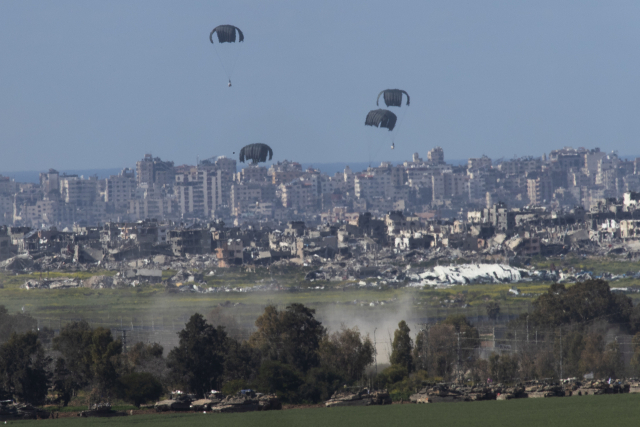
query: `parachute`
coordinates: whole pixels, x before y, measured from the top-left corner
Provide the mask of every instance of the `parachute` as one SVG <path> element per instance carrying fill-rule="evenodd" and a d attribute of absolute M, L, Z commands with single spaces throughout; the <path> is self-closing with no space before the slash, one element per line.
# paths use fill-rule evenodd
<path fill-rule="evenodd" d="M 384 101 L 387 107 L 395 106 L 396 107 L 400 107 L 402 103 L 402 95 L 405 94 L 407 98 L 406 106 L 410 106 L 410 99 L 409 95 L 406 91 L 398 89 L 388 89 L 380 92 L 377 99 L 377 105 L 379 105 L 379 99 L 384 93 Z"/>
<path fill-rule="evenodd" d="M 265 162 L 272 159 L 273 151 L 270 146 L 262 143 L 255 143 L 253 144 L 249 144 L 242 148 L 239 154 L 239 161 L 244 163 L 246 158 L 246 160 L 251 160 L 252 164 L 256 164 L 260 162 Z"/>
<path fill-rule="evenodd" d="M 235 26 L 229 25 L 221 25 L 216 27 L 211 31 L 210 36 L 210 40 L 212 44 L 214 43 L 213 38 L 213 34 L 216 33 L 219 43 L 236 42 L 236 31 L 238 32 L 239 38 L 239 42 L 244 42 L 244 36 L 241 30 Z"/>
<path fill-rule="evenodd" d="M 228 79 L 228 87 L 232 87 L 231 79 L 239 53 L 239 49 L 235 46 L 227 48 L 218 48 L 214 42 L 214 33 L 216 34 L 219 44 L 236 42 L 236 31 L 238 36 L 238 42 L 244 42 L 244 37 L 243 32 L 237 27 L 230 25 L 220 25 L 213 29 L 210 34 L 210 40 L 214 47 L 217 56 Z"/>
<path fill-rule="evenodd" d="M 397 120 L 397 116 L 389 110 L 380 109 L 376 110 L 373 110 L 368 113 L 365 122 L 365 126 L 372 126 L 386 128 L 390 131 L 394 130 Z"/>

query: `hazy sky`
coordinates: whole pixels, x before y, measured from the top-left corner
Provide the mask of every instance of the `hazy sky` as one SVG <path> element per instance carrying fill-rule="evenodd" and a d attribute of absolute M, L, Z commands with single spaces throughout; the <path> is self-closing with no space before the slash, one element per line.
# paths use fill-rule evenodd
<path fill-rule="evenodd" d="M 17 170 L 101 168 L 131 165 L 147 152 L 181 164 L 216 155 L 231 155 L 246 143 L 263 142 L 273 146 L 276 158 L 311 162 L 402 160 L 440 144 L 447 158 L 459 159 L 486 154 L 493 158 L 540 154 L 564 146 L 618 150 L 621 155 L 640 154 L 640 70 L 640 1 L 407 1 L 139 1 L 52 1 L 0 0 L 0 170 Z M 366 113 L 373 108 L 379 90 L 397 87 L 409 91 L 411 100 L 391 151 L 387 131 L 363 126 Z M 239 48 L 231 89 L 208 35 L 219 24 L 233 24 L 244 30 L 245 43 L 219 46 L 227 64 Z"/>

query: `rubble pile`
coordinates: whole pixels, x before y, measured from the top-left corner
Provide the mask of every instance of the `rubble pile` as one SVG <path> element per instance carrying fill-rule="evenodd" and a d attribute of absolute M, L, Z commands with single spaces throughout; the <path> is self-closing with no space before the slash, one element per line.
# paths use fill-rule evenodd
<path fill-rule="evenodd" d="M 31 289 L 65 289 L 76 288 L 81 287 L 83 283 L 81 280 L 72 278 L 57 278 L 55 279 L 33 280 L 28 280 L 20 287 L 27 290 Z"/>
<path fill-rule="evenodd" d="M 0 228 L 0 269 L 17 273 L 59 271 L 90 271 L 100 275 L 102 270 L 117 272 L 120 280 L 103 277 L 84 285 L 95 290 L 162 282 L 173 292 L 245 292 L 283 290 L 278 284 L 258 283 L 252 287 L 208 287 L 205 278 L 219 274 L 214 269 L 239 268 L 255 272 L 257 267 L 304 268 L 304 281 L 315 285 L 303 289 L 323 290 L 331 288 L 325 284 L 341 282 L 343 286 L 444 287 L 459 285 L 553 281 L 564 283 L 600 278 L 611 281 L 631 277 L 640 278 L 638 271 L 614 274 L 577 270 L 560 259 L 570 251 L 586 259 L 593 256 L 632 261 L 640 256 L 640 244 L 632 242 L 636 227 L 632 214 L 640 202 L 640 196 L 634 193 L 622 201 L 609 200 L 607 209 L 568 211 L 532 206 L 510 209 L 501 202 L 481 211 L 469 211 L 467 218 L 447 219 L 415 214 L 408 215 L 409 210 L 398 211 L 352 212 L 333 221 L 326 222 L 316 215 L 299 219 L 270 218 L 255 222 L 236 219 L 232 225 L 220 219 L 209 221 L 195 219 L 184 221 L 142 219 L 134 221 L 114 222 L 108 221 L 99 226 L 73 225 L 72 229 L 35 229 L 28 225 Z M 550 263 L 549 271 L 526 267 L 537 256 L 553 258 L 560 266 Z M 162 274 L 170 270 L 173 275 L 168 281 Z M 24 288 L 39 287 L 34 282 Z M 625 287 L 617 292 L 633 292 Z M 67 285 L 55 285 L 51 290 Z"/>
<path fill-rule="evenodd" d="M 97 289 L 112 289 L 122 287 L 128 285 L 124 280 L 117 276 L 108 276 L 100 275 L 98 276 L 93 276 L 83 282 L 82 286 L 86 288 Z"/>
<path fill-rule="evenodd" d="M 71 256 L 66 254 L 52 255 L 46 255 L 38 259 L 34 260 L 33 270 L 42 271 L 48 271 L 63 270 L 67 268 L 72 265 L 73 260 Z"/>
<path fill-rule="evenodd" d="M 34 264 L 33 257 L 28 254 L 21 254 L 10 258 L 0 263 L 0 269 L 7 271 L 19 272 L 20 271 L 26 271 L 32 268 Z"/>
<path fill-rule="evenodd" d="M 365 388 L 355 392 L 345 389 L 339 390 L 334 393 L 329 400 L 325 402 L 325 407 L 352 406 L 386 405 L 392 403 L 390 396 L 386 390 L 369 390 Z"/>
<path fill-rule="evenodd" d="M 170 282 L 177 284 L 190 283 L 201 283 L 203 279 L 203 275 L 198 273 L 193 272 L 189 270 L 183 269 L 179 269 L 175 275 L 170 278 Z"/>

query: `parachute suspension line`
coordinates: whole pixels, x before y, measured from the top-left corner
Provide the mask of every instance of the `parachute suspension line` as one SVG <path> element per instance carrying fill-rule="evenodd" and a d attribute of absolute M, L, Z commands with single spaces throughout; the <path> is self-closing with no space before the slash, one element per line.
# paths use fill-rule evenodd
<path fill-rule="evenodd" d="M 236 50 L 235 57 L 232 63 L 229 73 L 229 79 L 230 81 L 230 76 L 233 75 L 234 70 L 239 58 L 243 43 L 239 43 L 239 45 Z"/>
<path fill-rule="evenodd" d="M 214 45 L 214 49 L 221 65 L 229 81 L 230 81 L 230 75 L 225 66 L 215 44 Z"/>

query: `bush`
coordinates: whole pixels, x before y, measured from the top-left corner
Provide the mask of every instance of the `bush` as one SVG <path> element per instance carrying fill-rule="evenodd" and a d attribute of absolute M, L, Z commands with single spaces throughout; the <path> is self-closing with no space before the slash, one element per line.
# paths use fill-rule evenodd
<path fill-rule="evenodd" d="M 291 403 L 295 403 L 300 401 L 299 390 L 300 386 L 304 383 L 298 371 L 290 365 L 275 361 L 266 361 L 261 365 L 257 381 L 257 388 L 262 392 L 275 394 L 283 401 Z"/>
<path fill-rule="evenodd" d="M 328 400 L 332 395 L 344 382 L 344 378 L 338 373 L 328 368 L 314 368 L 309 371 L 306 378 L 306 382 L 300 388 L 300 398 L 306 402 L 315 403 Z"/>
<path fill-rule="evenodd" d="M 163 395 L 163 388 L 161 383 L 152 374 L 146 373 L 136 373 L 134 372 L 120 377 L 117 381 L 117 392 L 119 397 L 124 400 L 133 404 L 137 407 L 145 403 L 158 400 Z"/>
<path fill-rule="evenodd" d="M 389 386 L 400 381 L 401 381 L 409 375 L 408 371 L 406 367 L 401 365 L 392 365 L 382 370 L 376 379 L 376 383 L 378 388 L 389 388 Z"/>
<path fill-rule="evenodd" d="M 428 372 L 424 370 L 419 370 L 403 378 L 399 381 L 392 383 L 388 383 L 386 387 L 393 401 L 406 400 L 413 394 L 428 384 L 441 381 L 441 378 L 437 378 L 429 377 Z"/>

